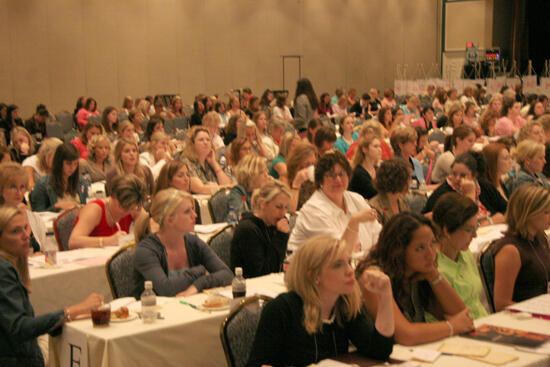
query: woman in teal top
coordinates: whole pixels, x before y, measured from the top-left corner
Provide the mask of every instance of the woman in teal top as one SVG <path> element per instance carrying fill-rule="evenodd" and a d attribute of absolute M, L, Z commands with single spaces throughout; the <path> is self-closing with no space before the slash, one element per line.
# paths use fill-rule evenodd
<path fill-rule="evenodd" d="M 438 270 L 452 286 L 469 309 L 472 320 L 489 315 L 481 302 L 480 297 L 482 290 L 482 284 L 473 254 L 468 250 L 471 240 L 475 237 L 478 226 L 478 220 L 477 215 L 479 208 L 470 198 L 454 193 L 446 193 L 438 199 L 433 210 L 433 219 L 439 230 Z"/>
<path fill-rule="evenodd" d="M 280 180 L 288 185 L 288 178 L 286 160 L 289 155 L 290 151 L 294 146 L 300 142 L 300 138 L 298 136 L 295 132 L 286 132 L 281 139 L 279 150 L 279 155 L 273 160 L 271 165 L 269 169 L 269 174 L 274 178 Z"/>
<path fill-rule="evenodd" d="M 357 132 L 354 132 L 355 121 L 355 117 L 352 115 L 347 115 L 341 123 L 339 129 L 340 137 L 335 141 L 334 148 L 340 151 L 345 155 L 351 144 L 357 140 L 358 136 Z"/>

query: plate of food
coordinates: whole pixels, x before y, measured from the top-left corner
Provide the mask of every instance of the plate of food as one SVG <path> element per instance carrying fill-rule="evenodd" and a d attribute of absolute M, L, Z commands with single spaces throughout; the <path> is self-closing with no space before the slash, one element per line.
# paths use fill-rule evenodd
<path fill-rule="evenodd" d="M 206 300 L 201 304 L 201 308 L 211 311 L 217 311 L 226 310 L 230 308 L 230 299 L 219 294 L 215 293 L 214 294 L 210 294 Z"/>
<path fill-rule="evenodd" d="M 137 314 L 129 311 L 127 307 L 123 306 L 118 309 L 114 311 L 111 312 L 111 322 L 125 322 L 135 320 L 138 316 Z"/>

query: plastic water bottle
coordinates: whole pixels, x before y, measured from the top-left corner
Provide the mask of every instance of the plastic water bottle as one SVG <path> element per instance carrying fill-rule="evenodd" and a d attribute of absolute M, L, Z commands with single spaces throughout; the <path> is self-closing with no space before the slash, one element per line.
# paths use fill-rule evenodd
<path fill-rule="evenodd" d="M 240 298 L 245 297 L 246 295 L 246 281 L 243 276 L 243 272 L 241 267 L 236 267 L 235 270 L 235 276 L 232 282 L 232 290 L 233 298 L 234 300 Z"/>
<path fill-rule="evenodd" d="M 238 221 L 237 214 L 234 207 L 231 205 L 230 204 L 228 212 L 227 221 L 229 225 L 236 226 L 236 225 Z"/>
<path fill-rule="evenodd" d="M 246 200 L 246 196 L 243 195 L 241 198 L 241 205 L 238 213 L 237 214 L 238 219 L 240 220 L 242 219 L 244 214 L 250 211 Z"/>
<path fill-rule="evenodd" d="M 141 301 L 141 314 L 143 323 L 152 323 L 156 320 L 157 316 L 156 305 L 156 296 L 153 290 L 153 285 L 152 281 L 145 281 L 145 289 L 141 295 L 140 299 Z"/>
<path fill-rule="evenodd" d="M 54 266 L 57 265 L 57 255 L 58 247 L 53 230 L 49 229 L 46 233 L 45 242 L 43 245 L 43 251 L 45 255 L 45 263 L 50 266 Z"/>

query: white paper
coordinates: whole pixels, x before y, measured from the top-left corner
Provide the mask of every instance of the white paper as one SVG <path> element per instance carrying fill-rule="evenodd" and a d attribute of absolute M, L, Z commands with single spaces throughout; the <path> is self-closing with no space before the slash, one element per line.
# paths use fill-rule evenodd
<path fill-rule="evenodd" d="M 550 294 L 544 294 L 525 301 L 508 306 L 507 309 L 538 315 L 550 316 Z"/>
<path fill-rule="evenodd" d="M 201 224 L 203 225 L 196 224 L 193 230 L 197 233 L 206 234 L 210 234 L 215 232 L 223 228 L 228 224 L 226 223 L 216 223 L 212 224 Z"/>
<path fill-rule="evenodd" d="M 441 353 L 435 350 L 428 349 L 424 348 L 416 348 L 412 351 L 411 356 L 412 358 L 418 360 L 428 362 L 434 362 L 441 354 Z"/>
<path fill-rule="evenodd" d="M 136 299 L 133 297 L 122 297 L 124 298 L 119 298 L 114 300 L 110 302 L 112 312 L 113 311 L 115 311 L 124 306 L 127 306 L 133 303 L 134 302 L 136 302 Z"/>
<path fill-rule="evenodd" d="M 279 294 L 278 292 L 272 290 L 259 288 L 251 288 L 247 287 L 246 294 L 247 297 L 257 294 L 267 296 L 272 298 L 276 298 Z M 226 289 L 219 292 L 221 295 L 231 299 L 233 298 L 232 291 L 231 289 Z"/>

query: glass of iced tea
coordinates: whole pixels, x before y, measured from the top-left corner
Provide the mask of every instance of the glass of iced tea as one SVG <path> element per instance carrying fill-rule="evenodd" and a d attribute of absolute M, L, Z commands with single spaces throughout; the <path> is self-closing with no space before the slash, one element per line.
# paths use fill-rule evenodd
<path fill-rule="evenodd" d="M 111 309 L 110 304 L 104 304 L 102 305 L 97 307 L 93 309 L 92 309 L 91 313 L 92 323 L 93 321 L 93 326 L 96 327 L 108 326 L 110 322 L 111 316 Z"/>

